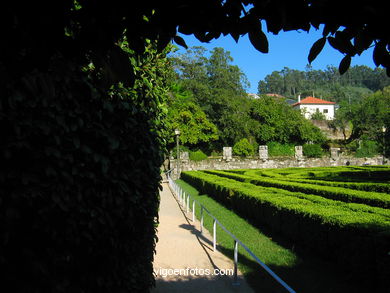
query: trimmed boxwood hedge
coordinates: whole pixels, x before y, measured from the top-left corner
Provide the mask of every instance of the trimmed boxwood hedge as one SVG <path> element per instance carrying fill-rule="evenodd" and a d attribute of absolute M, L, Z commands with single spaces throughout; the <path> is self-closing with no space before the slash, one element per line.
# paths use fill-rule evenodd
<path fill-rule="evenodd" d="M 333 181 L 322 178 L 317 175 L 312 179 L 307 179 L 311 177 L 307 173 L 309 172 L 304 172 L 300 167 L 299 170 L 289 171 L 291 172 L 286 172 L 287 169 L 269 170 L 243 170 L 239 173 L 241 174 L 258 178 L 258 176 L 263 176 L 277 179 L 283 181 L 287 181 L 305 183 L 328 186 L 340 187 L 347 188 L 355 190 L 370 191 L 375 192 L 390 193 L 390 183 L 355 182 Z M 339 167 L 333 167 L 332 173 L 328 171 L 328 175 L 331 173 L 333 178 L 337 178 L 340 174 Z M 390 178 L 390 168 L 386 168 L 389 170 L 377 170 L 382 172 L 379 174 L 384 176 L 381 178 Z M 364 172 L 363 178 L 371 178 L 368 174 L 372 173 L 367 171 L 367 167 L 360 172 Z M 346 177 L 351 178 L 351 171 L 343 171 L 342 173 Z M 296 173 L 302 174 L 297 179 Z M 236 173 L 234 169 L 227 172 L 232 172 Z M 352 171 L 356 173 L 356 170 Z M 377 177 L 379 175 L 376 173 Z M 319 179 L 314 179 L 317 177 Z M 278 173 L 280 172 L 284 174 Z"/>
<path fill-rule="evenodd" d="M 390 243 L 390 219 L 385 210 L 358 204 L 352 204 L 344 203 L 340 205 L 326 204 L 333 201 L 324 199 L 322 203 L 312 199 L 307 195 L 300 197 L 285 194 L 276 190 L 269 190 L 249 183 L 241 182 L 211 174 L 198 171 L 182 172 L 182 179 L 192 185 L 203 193 L 210 195 L 252 222 L 260 227 L 264 225 L 273 230 L 276 234 L 283 235 L 295 243 L 313 251 L 351 270 L 356 276 L 368 278 L 380 286 L 385 287 L 384 281 L 389 272 L 388 248 Z M 375 212 L 381 210 L 385 212 Z"/>
<path fill-rule="evenodd" d="M 256 177 L 256 178 L 249 176 L 220 171 L 205 171 L 210 173 L 229 178 L 262 186 L 274 187 L 292 191 L 296 191 L 323 196 L 327 198 L 348 202 L 362 203 L 368 205 L 386 208 L 390 207 L 390 197 L 388 194 L 375 192 L 367 192 L 339 187 L 325 186 L 303 183 L 286 181 L 264 177 Z"/>
<path fill-rule="evenodd" d="M 0 101 L 0 244 L 1 292 L 35 293 L 42 292 L 147 292 L 154 285 L 153 258 L 155 249 L 159 199 L 160 170 L 163 160 L 164 144 L 158 133 L 163 125 L 159 119 L 161 109 L 145 83 L 136 81 L 137 90 L 116 89 L 109 93 L 92 85 L 93 81 L 76 66 L 58 61 L 49 72 L 35 71 L 22 77 L 17 85 L 10 82 Z M 147 77 L 147 72 L 142 69 L 142 75 Z"/>

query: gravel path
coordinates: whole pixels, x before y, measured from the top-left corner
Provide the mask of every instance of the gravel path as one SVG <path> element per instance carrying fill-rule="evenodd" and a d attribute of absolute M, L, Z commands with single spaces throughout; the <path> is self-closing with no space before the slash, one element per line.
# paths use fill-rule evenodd
<path fill-rule="evenodd" d="M 180 208 L 169 188 L 167 183 L 163 183 L 163 191 L 159 193 L 161 198 L 159 216 L 160 223 L 158 227 L 158 236 L 159 240 L 156 247 L 156 253 L 154 263 L 154 269 L 156 276 L 156 287 L 152 291 L 153 293 L 162 292 L 253 292 L 239 272 L 239 281 L 240 285 L 233 285 L 233 276 L 225 275 L 220 275 L 224 273 L 229 275 L 233 270 L 233 262 L 228 258 L 218 251 L 214 252 L 212 248 L 212 238 L 208 231 L 204 230 L 202 235 L 198 230 L 201 224 L 196 220 L 194 228 L 191 214 L 187 215 Z"/>

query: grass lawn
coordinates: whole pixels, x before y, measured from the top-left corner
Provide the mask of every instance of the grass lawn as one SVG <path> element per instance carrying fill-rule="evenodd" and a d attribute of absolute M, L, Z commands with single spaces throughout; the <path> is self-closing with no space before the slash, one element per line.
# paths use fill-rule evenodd
<path fill-rule="evenodd" d="M 196 189 L 181 180 L 175 181 L 197 201 L 202 204 L 230 231 L 248 247 L 253 253 L 276 273 L 283 280 L 297 292 L 369 292 L 367 285 L 360 283 L 356 280 L 352 280 L 348 272 L 337 269 L 337 264 L 329 263 L 305 252 L 297 250 L 293 243 L 279 238 L 275 235 L 268 234 L 251 225 L 250 223 L 222 205 L 206 195 L 200 195 Z M 264 271 L 240 246 L 239 249 L 239 269 L 256 292 L 286 292 L 286 290 Z M 233 259 L 233 239 L 217 225 L 217 249 L 232 259 Z M 212 219 L 204 212 L 204 225 L 206 229 L 212 233 Z M 197 205 L 196 210 L 196 217 L 200 220 L 200 209 Z M 192 208 L 192 201 L 190 205 Z"/>

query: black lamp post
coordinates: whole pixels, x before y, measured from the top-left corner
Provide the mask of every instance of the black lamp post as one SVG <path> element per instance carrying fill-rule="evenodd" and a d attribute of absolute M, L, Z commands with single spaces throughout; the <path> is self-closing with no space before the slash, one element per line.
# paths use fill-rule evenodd
<path fill-rule="evenodd" d="M 179 139 L 180 131 L 179 129 L 175 129 L 176 140 L 177 148 L 177 154 L 176 163 L 177 171 L 176 169 L 177 179 L 179 178 L 179 162 L 180 158 L 179 143 Z"/>
<path fill-rule="evenodd" d="M 386 143 L 385 139 L 386 127 L 383 126 L 382 128 L 383 138 L 383 166 L 385 163 L 385 157 Z"/>

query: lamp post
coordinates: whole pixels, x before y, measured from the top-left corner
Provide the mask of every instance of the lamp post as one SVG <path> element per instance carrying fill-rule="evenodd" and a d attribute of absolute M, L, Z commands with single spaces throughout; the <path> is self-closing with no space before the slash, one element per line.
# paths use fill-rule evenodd
<path fill-rule="evenodd" d="M 385 163 L 385 150 L 386 144 L 385 137 L 386 129 L 387 131 L 386 127 L 383 126 L 382 128 L 383 138 L 383 166 Z"/>
<path fill-rule="evenodd" d="M 179 143 L 179 139 L 180 131 L 179 129 L 175 129 L 175 131 L 174 131 L 176 136 L 177 152 L 176 166 L 177 168 L 176 172 L 177 176 L 177 180 L 179 177 L 179 162 L 180 158 Z"/>

